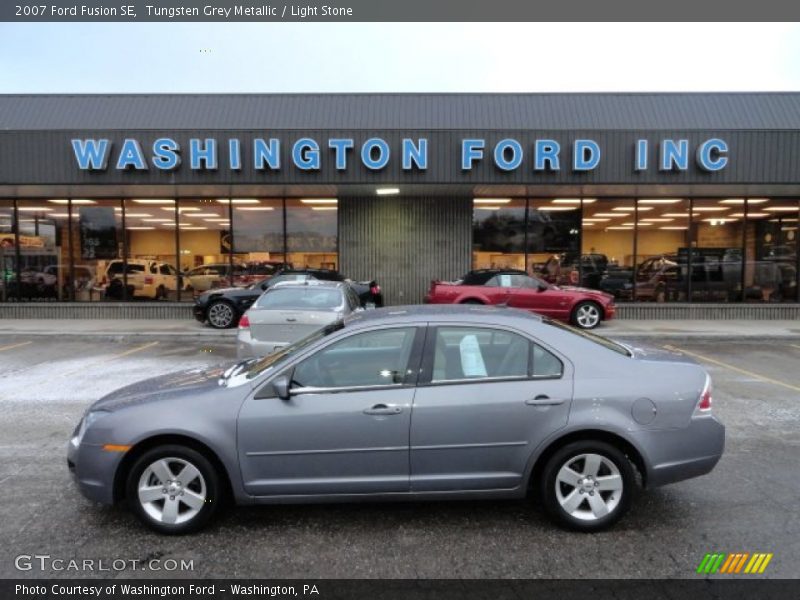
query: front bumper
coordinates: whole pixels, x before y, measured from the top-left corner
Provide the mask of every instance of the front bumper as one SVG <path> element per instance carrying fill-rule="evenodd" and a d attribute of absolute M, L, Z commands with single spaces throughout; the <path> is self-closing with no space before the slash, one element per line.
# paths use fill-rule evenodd
<path fill-rule="evenodd" d="M 109 505 L 114 503 L 114 476 L 124 453 L 103 451 L 102 446 L 80 443 L 70 440 L 67 451 L 67 460 L 68 468 L 74 481 L 82 495 L 93 501 Z"/>
<path fill-rule="evenodd" d="M 641 430 L 634 434 L 637 443 L 644 451 L 647 464 L 647 487 L 656 487 L 707 474 L 715 467 L 723 454 L 725 442 L 725 426 L 712 415 L 692 418 L 688 426 L 681 429 L 655 430 Z"/>
<path fill-rule="evenodd" d="M 195 319 L 202 323 L 206 321 L 206 307 L 203 305 L 195 304 L 192 308 L 193 315 Z"/>

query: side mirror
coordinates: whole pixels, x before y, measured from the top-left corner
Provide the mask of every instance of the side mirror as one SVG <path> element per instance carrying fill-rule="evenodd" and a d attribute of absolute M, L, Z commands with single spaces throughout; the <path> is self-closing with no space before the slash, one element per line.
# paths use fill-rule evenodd
<path fill-rule="evenodd" d="M 272 381 L 272 386 L 275 393 L 281 400 L 289 400 L 290 398 L 289 387 L 290 389 L 290 382 L 288 376 L 281 376 Z"/>

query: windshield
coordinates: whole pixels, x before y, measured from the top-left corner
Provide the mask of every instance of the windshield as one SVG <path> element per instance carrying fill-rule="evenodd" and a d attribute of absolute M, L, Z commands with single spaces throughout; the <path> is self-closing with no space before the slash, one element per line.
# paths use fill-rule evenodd
<path fill-rule="evenodd" d="M 568 331 L 585 339 L 625 356 L 632 357 L 633 355 L 629 349 L 618 343 L 588 331 L 579 329 L 551 319 L 543 316 L 544 323 L 557 328 Z"/>
<path fill-rule="evenodd" d="M 244 371 L 247 379 L 252 379 L 260 375 L 286 358 L 294 354 L 321 339 L 345 327 L 343 320 L 338 320 L 283 348 L 271 354 L 256 360 L 247 365 Z"/>
<path fill-rule="evenodd" d="M 343 298 L 341 290 L 337 288 L 317 288 L 311 286 L 307 287 L 289 287 L 273 288 L 261 296 L 256 304 L 256 308 L 263 309 L 321 310 L 334 310 L 343 304 Z"/>

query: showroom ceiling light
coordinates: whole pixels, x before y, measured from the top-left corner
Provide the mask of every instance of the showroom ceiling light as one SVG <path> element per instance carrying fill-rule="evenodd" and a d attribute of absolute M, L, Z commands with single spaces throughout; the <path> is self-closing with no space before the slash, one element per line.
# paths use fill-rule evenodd
<path fill-rule="evenodd" d="M 605 228 L 607 230 L 631 230 L 634 228 L 631 226 L 610 226 Z"/>
<path fill-rule="evenodd" d="M 633 212 L 637 209 L 633 206 L 624 206 L 620 207 L 616 207 L 611 210 L 617 211 L 624 212 Z M 641 206 L 638 208 L 638 212 L 644 212 L 653 210 L 653 206 Z"/>
<path fill-rule="evenodd" d="M 473 201 L 474 204 L 507 204 L 511 202 L 511 198 L 474 198 Z"/>
<path fill-rule="evenodd" d="M 333 211 L 338 210 L 338 207 L 334 206 L 314 206 L 310 208 L 315 211 Z"/>
<path fill-rule="evenodd" d="M 209 222 L 221 222 L 228 223 L 230 222 L 228 218 L 214 217 L 216 218 L 205 218 L 202 220 Z"/>
<path fill-rule="evenodd" d="M 149 213 L 125 212 L 126 218 L 135 218 L 149 217 L 153 216 Z"/>
<path fill-rule="evenodd" d="M 730 207 L 710 206 L 694 206 L 693 209 L 694 212 L 717 212 L 730 210 Z"/>
<path fill-rule="evenodd" d="M 192 217 L 219 217 L 220 215 L 219 213 L 213 212 L 194 212 L 190 213 L 185 216 Z"/>
<path fill-rule="evenodd" d="M 133 199 L 134 203 L 142 204 L 163 205 L 174 204 L 176 200 L 172 199 Z"/>
<path fill-rule="evenodd" d="M 590 222 L 606 222 L 611 221 L 611 218 L 603 218 L 591 217 L 587 217 L 583 219 L 584 224 L 585 223 Z"/>
<path fill-rule="evenodd" d="M 49 207 L 38 207 L 22 206 L 18 206 L 17 210 L 21 212 L 50 212 L 54 210 L 53 208 Z"/>
<path fill-rule="evenodd" d="M 47 218 L 67 218 L 69 217 L 69 213 L 49 213 Z"/>
<path fill-rule="evenodd" d="M 747 213 L 747 218 L 762 218 L 770 216 L 770 213 L 764 212 L 753 212 L 751 213 Z M 745 213 L 740 212 L 738 213 L 733 213 L 725 216 L 740 218 L 745 217 Z"/>
<path fill-rule="evenodd" d="M 674 218 L 658 217 L 655 217 L 651 218 L 644 218 L 640 220 L 644 222 L 659 223 L 670 222 L 674 220 Z"/>
<path fill-rule="evenodd" d="M 156 228 L 153 226 L 127 226 L 126 229 L 129 230 L 153 230 Z"/>
<path fill-rule="evenodd" d="M 625 217 L 628 216 L 622 213 L 616 213 L 598 212 L 593 215 L 593 217 L 607 217 L 612 218 Z"/>
<path fill-rule="evenodd" d="M 164 218 L 165 219 L 159 218 L 143 218 L 142 220 L 143 222 L 164 223 L 169 223 L 173 222 L 173 220 Z"/>
<path fill-rule="evenodd" d="M 667 198 L 656 198 L 652 199 L 638 199 L 639 204 L 650 204 L 654 205 L 665 204 L 673 204 L 678 203 L 682 201 L 681 199 Z"/>
<path fill-rule="evenodd" d="M 687 230 L 689 226 L 660 226 L 659 229 L 664 230 Z"/>
<path fill-rule="evenodd" d="M 235 208 L 235 210 L 242 211 L 272 211 L 276 209 L 271 206 L 240 206 Z"/>
<path fill-rule="evenodd" d="M 581 198 L 557 198 L 552 200 L 552 204 L 572 204 L 581 205 Z M 596 198 L 584 198 L 583 201 L 584 204 L 591 204 L 596 202 Z"/>
<path fill-rule="evenodd" d="M 204 226 L 188 226 L 186 227 L 182 226 L 178 229 L 183 230 L 207 230 L 208 228 Z"/>
<path fill-rule="evenodd" d="M 400 188 L 376 188 L 376 194 L 381 196 L 388 195 L 396 195 L 400 193 Z"/>
<path fill-rule="evenodd" d="M 96 204 L 96 201 L 87 199 L 73 199 L 72 202 L 73 205 L 85 205 Z M 65 205 L 69 204 L 69 199 L 52 199 L 47 201 L 54 204 Z"/>
<path fill-rule="evenodd" d="M 580 206 L 554 206 L 546 205 L 544 206 L 540 206 L 535 208 L 535 210 L 543 211 L 548 212 L 557 212 L 572 211 L 577 210 Z"/>
<path fill-rule="evenodd" d="M 722 218 L 715 218 L 706 218 L 702 220 L 705 222 L 709 222 L 712 226 L 719 225 L 723 225 L 727 223 L 731 223 L 737 221 L 737 219 L 729 218 L 728 217 Z"/>
<path fill-rule="evenodd" d="M 798 212 L 798 206 L 772 206 L 770 207 L 766 207 L 762 210 L 769 212 Z"/>
<path fill-rule="evenodd" d="M 226 199 L 217 199 L 218 203 L 224 204 L 245 205 L 260 204 L 259 199 L 243 198 Z"/>
<path fill-rule="evenodd" d="M 639 226 L 642 227 L 647 226 L 651 226 L 654 224 L 652 223 L 648 223 L 640 221 L 639 222 Z M 624 226 L 632 226 L 635 224 L 632 222 L 625 222 L 621 224 Z"/>
<path fill-rule="evenodd" d="M 501 206 L 475 206 L 474 208 L 475 210 L 496 211 L 500 210 Z"/>
<path fill-rule="evenodd" d="M 691 215 L 687 212 L 683 213 L 676 213 L 670 212 L 668 213 L 663 213 L 662 217 L 663 216 L 666 217 L 683 218 L 687 218 Z"/>
<path fill-rule="evenodd" d="M 300 199 L 300 203 L 311 205 L 318 205 L 337 204 L 339 199 L 334 198 L 304 198 Z"/>
<path fill-rule="evenodd" d="M 744 198 L 730 198 L 719 201 L 720 204 L 742 205 L 746 202 Z M 765 198 L 750 198 L 746 200 L 748 205 L 753 204 L 760 204 L 768 202 L 769 200 Z"/>
<path fill-rule="evenodd" d="M 190 212 L 198 212 L 202 209 L 199 208 L 193 207 L 180 207 L 177 209 L 179 213 Z M 173 212 L 176 208 L 168 207 L 162 207 L 160 210 Z"/>

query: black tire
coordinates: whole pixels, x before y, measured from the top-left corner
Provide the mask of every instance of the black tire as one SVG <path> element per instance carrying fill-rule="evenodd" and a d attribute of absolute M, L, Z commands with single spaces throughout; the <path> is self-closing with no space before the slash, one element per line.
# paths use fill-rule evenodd
<path fill-rule="evenodd" d="M 225 300 L 215 300 L 210 302 L 206 310 L 206 317 L 210 326 L 217 329 L 225 329 L 237 326 L 239 318 L 237 311 L 231 303 Z"/>
<path fill-rule="evenodd" d="M 589 440 L 583 440 L 568 444 L 556 451 L 547 462 L 542 472 L 539 494 L 546 512 L 558 524 L 568 529 L 584 532 L 593 532 L 605 529 L 616 523 L 629 510 L 638 488 L 635 468 L 625 454 L 614 446 L 605 442 Z M 580 464 L 582 455 L 598 455 L 611 462 L 616 468 L 621 479 L 621 497 L 617 496 L 616 503 L 604 517 L 586 516 L 588 512 L 594 513 L 588 493 L 594 499 L 596 494 L 607 506 L 614 503 L 616 491 L 581 491 L 581 486 L 558 482 L 560 489 L 556 488 L 559 471 L 565 466 Z M 558 495 L 569 498 L 572 486 L 580 502 L 578 512 L 570 514 L 562 505 Z M 603 462 L 602 471 L 598 471 L 597 476 L 615 476 Z M 584 514 L 584 518 L 573 516 L 578 513 Z"/>
<path fill-rule="evenodd" d="M 582 301 L 575 306 L 570 316 L 570 320 L 573 325 L 581 329 L 593 329 L 599 325 L 603 318 L 603 310 L 601 306 L 595 302 L 591 301 Z M 595 315 L 590 318 L 585 315 Z"/>
<path fill-rule="evenodd" d="M 134 514 L 149 528 L 159 533 L 173 535 L 185 534 L 197 531 L 206 525 L 222 504 L 221 488 L 219 475 L 209 460 L 202 454 L 194 449 L 179 445 L 163 445 L 145 452 L 134 464 L 128 474 L 126 485 L 126 499 Z M 139 492 L 139 485 L 143 475 L 149 467 L 162 459 L 166 459 L 176 477 L 181 475 L 179 470 L 182 461 L 193 466 L 202 478 L 204 502 L 198 512 L 183 522 L 168 523 L 157 520 L 140 501 Z M 168 490 L 163 501 L 158 500 L 152 503 L 151 510 L 159 511 L 159 505 L 163 513 L 169 497 L 168 492 L 173 489 L 164 487 Z M 187 485 L 186 492 L 197 491 L 200 479 L 194 479 L 190 482 L 182 482 Z M 186 516 L 190 507 L 183 503 L 184 511 L 182 515 Z M 154 486 L 166 485 L 164 481 Z M 181 501 L 181 493 L 177 500 Z"/>

